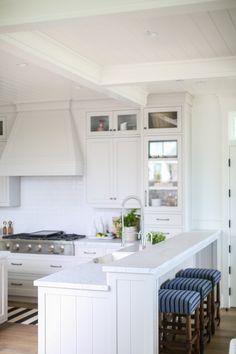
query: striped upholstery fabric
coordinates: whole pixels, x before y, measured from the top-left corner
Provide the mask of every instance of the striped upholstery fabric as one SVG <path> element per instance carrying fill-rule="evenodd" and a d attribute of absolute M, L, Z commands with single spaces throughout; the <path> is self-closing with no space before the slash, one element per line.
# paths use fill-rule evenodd
<path fill-rule="evenodd" d="M 184 278 L 178 277 L 176 278 L 168 281 L 164 283 L 161 287 L 161 288 L 165 289 L 186 290 L 194 291 L 199 292 L 200 296 L 202 302 L 209 294 L 212 290 L 212 285 L 211 281 L 203 279 L 191 278 Z"/>
<path fill-rule="evenodd" d="M 221 272 L 217 270 L 213 269 L 195 268 L 186 268 L 188 269 L 181 270 L 176 274 L 176 278 L 177 277 L 198 278 L 210 280 L 211 281 L 213 286 L 218 283 L 221 279 Z"/>
<path fill-rule="evenodd" d="M 165 313 L 173 313 L 190 315 L 200 304 L 200 295 L 198 292 L 183 290 L 178 290 L 160 289 L 159 292 L 159 311 Z"/>

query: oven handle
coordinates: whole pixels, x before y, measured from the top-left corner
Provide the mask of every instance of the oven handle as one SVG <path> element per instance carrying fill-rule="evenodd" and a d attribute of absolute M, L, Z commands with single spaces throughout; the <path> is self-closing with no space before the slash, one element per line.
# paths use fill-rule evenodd
<path fill-rule="evenodd" d="M 13 263 L 12 261 L 11 265 L 16 266 L 22 266 L 24 264 L 20 263 Z"/>

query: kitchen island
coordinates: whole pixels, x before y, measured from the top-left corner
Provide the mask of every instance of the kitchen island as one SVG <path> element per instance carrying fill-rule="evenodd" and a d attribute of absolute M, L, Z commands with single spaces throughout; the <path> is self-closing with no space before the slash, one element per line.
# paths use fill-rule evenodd
<path fill-rule="evenodd" d="M 166 279 L 173 276 L 180 268 L 188 266 L 198 266 L 219 268 L 218 260 L 220 231 L 192 231 L 180 235 L 156 245 L 150 246 L 138 253 L 134 246 L 120 251 L 124 253 L 124 257 L 109 263 L 89 263 L 60 272 L 35 281 L 35 285 L 38 286 L 39 304 L 39 354 L 55 354 L 59 353 L 82 354 L 158 354 L 158 293 L 159 285 Z M 110 260 L 108 256 L 107 260 L 100 260 L 105 262 Z"/>

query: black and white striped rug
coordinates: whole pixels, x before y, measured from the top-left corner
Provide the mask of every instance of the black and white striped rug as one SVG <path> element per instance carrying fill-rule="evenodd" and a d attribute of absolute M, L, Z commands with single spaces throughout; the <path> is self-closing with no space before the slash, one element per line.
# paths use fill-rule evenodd
<path fill-rule="evenodd" d="M 8 322 L 12 323 L 16 323 L 28 325 L 38 325 L 38 310 L 36 309 L 30 309 L 22 307 L 8 307 Z"/>

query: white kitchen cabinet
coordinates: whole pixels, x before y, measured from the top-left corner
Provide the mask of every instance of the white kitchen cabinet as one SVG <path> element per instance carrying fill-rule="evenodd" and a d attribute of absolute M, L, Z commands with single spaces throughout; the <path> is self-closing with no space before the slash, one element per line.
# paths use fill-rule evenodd
<path fill-rule="evenodd" d="M 4 207 L 19 206 L 20 204 L 20 177 L 8 177 L 0 176 L 0 207 Z M 5 145 L 5 142 L 0 142 L 0 157 L 1 155 Z"/>
<path fill-rule="evenodd" d="M 174 107 L 171 106 L 167 107 L 162 107 L 148 108 L 144 109 L 144 123 L 143 125 L 144 133 L 148 134 L 171 133 L 181 132 L 181 107 Z"/>
<path fill-rule="evenodd" d="M 0 324 L 6 321 L 7 319 L 7 309 L 8 297 L 7 278 L 7 262 L 5 258 L 0 256 Z"/>
<path fill-rule="evenodd" d="M 80 242 L 75 245 L 75 257 L 78 257 L 81 263 L 89 262 L 90 261 L 94 258 L 103 256 L 107 254 L 110 254 L 114 252 L 119 250 L 121 247 L 121 242 L 115 243 L 104 240 L 100 240 L 96 242 L 85 242 L 82 246 Z"/>
<path fill-rule="evenodd" d="M 34 280 L 38 279 L 42 277 L 68 268 L 79 264 L 82 262 L 79 258 L 74 256 L 46 255 L 40 255 L 32 254 L 34 255 L 22 254 L 10 253 L 8 260 L 8 268 L 9 272 L 8 279 L 8 287 L 9 295 L 13 297 L 32 298 L 37 298 L 37 288 L 35 288 L 33 284 Z"/>
<path fill-rule="evenodd" d="M 190 166 L 190 145 L 189 147 L 190 135 L 191 103 L 187 96 L 177 97 L 173 97 L 174 102 L 166 106 L 160 102 L 159 106 L 145 108 L 143 118 L 143 168 L 144 172 L 143 187 L 143 194 L 145 210 L 144 221 L 144 226 L 145 232 L 154 231 L 159 231 L 165 233 L 168 238 L 188 229 L 189 211 L 189 184 L 190 176 L 189 172 Z M 166 101 L 166 97 L 163 96 L 161 100 Z"/>
<path fill-rule="evenodd" d="M 130 194 L 139 195 L 140 193 L 140 153 L 140 140 L 138 137 L 120 138 L 121 137 L 111 139 L 107 138 L 87 139 L 87 198 L 88 202 L 97 206 L 101 206 L 120 207 L 123 199 Z"/>
<path fill-rule="evenodd" d="M 144 170 L 145 192 L 145 208 L 149 211 L 165 212 L 180 211 L 182 210 L 182 202 L 181 198 L 182 194 L 181 181 L 181 137 L 176 135 L 165 136 L 145 137 L 144 142 Z"/>
<path fill-rule="evenodd" d="M 140 114 L 139 110 L 121 110 L 119 111 L 111 111 L 95 112 L 91 112 L 87 113 L 87 132 L 88 136 L 92 137 L 117 135 L 122 136 L 133 135 L 137 135 L 140 130 Z"/>

